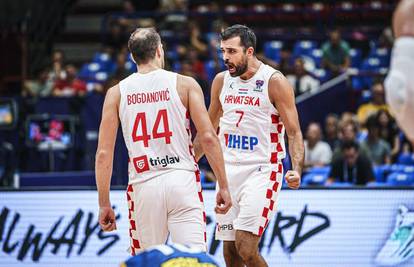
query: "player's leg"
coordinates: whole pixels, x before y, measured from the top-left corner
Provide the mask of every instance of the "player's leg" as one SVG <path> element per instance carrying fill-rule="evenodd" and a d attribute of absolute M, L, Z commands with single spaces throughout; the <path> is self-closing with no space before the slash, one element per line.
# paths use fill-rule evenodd
<path fill-rule="evenodd" d="M 207 250 L 206 241 L 206 218 L 199 177 L 193 172 L 179 170 L 170 173 L 169 181 L 167 184 L 167 194 L 166 194 L 168 214 L 168 230 L 169 230 L 172 242 L 191 246 L 199 249 L 205 251 Z"/>
<path fill-rule="evenodd" d="M 233 223 L 236 231 L 235 238 L 237 251 L 247 266 L 267 266 L 263 258 L 258 251 L 258 244 L 263 233 L 273 216 L 276 209 L 278 195 L 281 188 L 283 175 L 283 168 L 281 163 L 271 165 L 253 166 L 249 174 L 248 178 L 243 185 L 239 194 L 240 198 L 239 201 L 240 211 Z"/>
<path fill-rule="evenodd" d="M 223 244 L 223 253 L 225 261 L 227 267 L 243 267 L 244 265 L 242 258 L 239 255 L 236 248 L 235 241 L 224 241 Z"/>
<path fill-rule="evenodd" d="M 260 237 L 250 232 L 240 230 L 236 230 L 236 239 L 235 244 L 237 252 L 244 263 L 247 267 L 264 267 L 268 266 L 263 258 L 260 254 L 258 250 L 258 245 L 260 241 Z"/>
<path fill-rule="evenodd" d="M 131 242 L 131 254 L 134 255 L 144 249 L 154 245 L 165 244 L 168 236 L 167 223 L 167 212 L 163 201 L 162 180 L 157 177 L 141 184 L 129 185 L 127 191 L 128 206 L 129 232 Z"/>

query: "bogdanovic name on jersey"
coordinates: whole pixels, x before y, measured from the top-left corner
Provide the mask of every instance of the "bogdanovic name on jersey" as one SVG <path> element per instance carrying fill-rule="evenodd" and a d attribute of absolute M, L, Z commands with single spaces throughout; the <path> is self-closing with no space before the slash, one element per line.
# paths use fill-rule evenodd
<path fill-rule="evenodd" d="M 226 95 L 224 101 L 225 104 L 238 104 L 254 106 L 260 106 L 260 99 L 259 97 L 249 96 L 231 95 Z"/>
<path fill-rule="evenodd" d="M 166 88 L 166 89 L 158 91 L 143 93 L 138 93 L 128 94 L 127 97 L 127 105 L 135 104 L 152 103 L 168 101 L 170 100 L 170 94 L 168 88 Z"/>

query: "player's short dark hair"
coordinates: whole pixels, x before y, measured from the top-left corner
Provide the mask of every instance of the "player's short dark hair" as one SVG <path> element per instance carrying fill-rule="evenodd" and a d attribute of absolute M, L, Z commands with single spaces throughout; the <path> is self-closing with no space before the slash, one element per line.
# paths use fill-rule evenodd
<path fill-rule="evenodd" d="M 256 52 L 256 45 L 257 41 L 255 33 L 248 27 L 243 25 L 237 24 L 229 27 L 222 31 L 220 35 L 221 36 L 221 40 L 227 40 L 231 38 L 238 37 L 240 37 L 240 42 L 242 46 L 246 49 L 250 47 L 254 47 L 254 52 Z"/>
<path fill-rule="evenodd" d="M 352 140 L 347 140 L 342 142 L 341 147 L 342 151 L 343 151 L 353 148 L 357 151 L 359 150 L 359 145 L 356 141 Z"/>
<path fill-rule="evenodd" d="M 157 47 L 158 47 L 161 42 L 160 36 L 154 28 L 137 28 L 131 35 L 128 42 L 128 48 L 133 58 L 137 64 L 144 64 L 155 57 Z"/>

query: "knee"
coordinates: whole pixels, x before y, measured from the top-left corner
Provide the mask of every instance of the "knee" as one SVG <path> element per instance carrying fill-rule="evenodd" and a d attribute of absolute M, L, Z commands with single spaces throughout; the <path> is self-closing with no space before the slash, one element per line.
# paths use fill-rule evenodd
<path fill-rule="evenodd" d="M 258 248 L 253 246 L 248 242 L 241 240 L 242 241 L 236 242 L 236 246 L 237 252 L 238 254 L 246 265 L 249 265 L 249 263 L 255 262 L 258 253 L 257 249 Z"/>

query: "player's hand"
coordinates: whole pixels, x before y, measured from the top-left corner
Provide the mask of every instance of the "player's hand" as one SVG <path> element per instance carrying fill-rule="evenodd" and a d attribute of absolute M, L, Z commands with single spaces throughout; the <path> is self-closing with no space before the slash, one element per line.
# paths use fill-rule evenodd
<path fill-rule="evenodd" d="M 285 179 L 287 183 L 289 188 L 294 189 L 298 189 L 300 186 L 301 181 L 301 177 L 297 171 L 289 170 L 288 170 L 285 176 Z"/>
<path fill-rule="evenodd" d="M 216 203 L 215 212 L 218 214 L 226 214 L 231 207 L 232 206 L 232 202 L 230 193 L 228 189 L 219 189 L 216 196 Z"/>
<path fill-rule="evenodd" d="M 99 226 L 100 224 L 102 230 L 105 231 L 112 231 L 117 229 L 115 215 L 114 210 L 110 207 L 100 207 L 99 214 Z"/>

